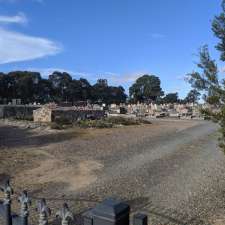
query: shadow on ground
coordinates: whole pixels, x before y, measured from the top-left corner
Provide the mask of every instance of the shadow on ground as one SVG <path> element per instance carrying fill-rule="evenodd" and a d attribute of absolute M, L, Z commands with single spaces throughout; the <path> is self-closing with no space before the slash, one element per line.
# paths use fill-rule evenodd
<path fill-rule="evenodd" d="M 38 135 L 34 135 L 34 132 L 30 129 L 25 129 L 14 126 L 1 126 L 0 129 L 0 148 L 11 148 L 30 147 L 34 147 L 38 146 L 39 147 L 54 143 L 57 143 L 75 138 L 82 135 L 82 133 L 77 131 L 57 132 Z"/>

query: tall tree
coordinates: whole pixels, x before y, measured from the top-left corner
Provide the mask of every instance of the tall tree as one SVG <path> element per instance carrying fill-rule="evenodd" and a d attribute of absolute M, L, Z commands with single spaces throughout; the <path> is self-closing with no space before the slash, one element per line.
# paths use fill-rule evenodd
<path fill-rule="evenodd" d="M 54 92 L 54 99 L 56 102 L 67 101 L 68 101 L 70 90 L 69 90 L 71 82 L 72 82 L 72 78 L 69 73 L 63 72 L 62 73 L 57 71 L 56 71 L 52 73 L 54 74 L 49 75 L 49 79 L 52 84 L 52 85 Z"/>
<path fill-rule="evenodd" d="M 175 93 L 171 93 L 165 94 L 167 95 L 163 98 L 163 102 L 166 103 L 175 103 L 179 102 L 178 93 L 177 92 Z"/>
<path fill-rule="evenodd" d="M 113 86 L 109 86 L 107 80 L 103 79 L 98 80 L 96 84 L 92 86 L 86 79 L 82 78 L 78 80 L 71 77 L 71 75 L 65 72 L 60 72 L 56 71 L 49 75 L 49 79 L 45 79 L 41 77 L 40 73 L 36 72 L 24 71 L 14 71 L 7 74 L 0 73 L 0 104 L 6 98 L 9 102 L 14 98 L 20 98 L 23 103 L 31 103 L 35 102 L 42 103 L 54 102 L 58 103 L 64 101 L 69 101 L 73 103 L 77 101 L 83 101 L 90 100 L 94 102 L 114 103 L 118 103 L 125 102 L 127 97 L 124 88 L 120 86 L 118 87 Z"/>
<path fill-rule="evenodd" d="M 193 88 L 195 88 L 199 91 L 204 92 L 204 98 L 211 107 L 204 111 L 207 115 L 211 116 L 214 120 L 219 123 L 221 127 L 220 132 L 221 130 L 220 146 L 225 150 L 225 90 L 225 79 L 219 80 L 218 75 L 218 68 L 216 62 L 210 56 L 209 51 L 207 46 L 203 46 L 199 52 L 200 62 L 197 64 L 198 70 L 193 72 L 189 74 L 189 81 Z M 222 13 L 214 18 L 212 25 L 212 30 L 217 38 L 219 39 L 219 43 L 216 45 L 216 49 L 220 52 L 221 56 L 220 59 L 225 62 L 225 0 L 222 0 Z"/>
<path fill-rule="evenodd" d="M 200 93 L 200 92 L 195 89 L 192 89 L 192 91 L 191 89 L 184 100 L 184 102 L 191 103 L 197 103 L 199 99 L 201 94 Z"/>
<path fill-rule="evenodd" d="M 151 75 L 146 74 L 137 79 L 135 83 L 131 86 L 129 90 L 130 98 L 134 100 L 135 102 L 139 101 L 141 102 L 152 101 L 156 101 L 157 97 L 162 96 L 163 94 L 163 92 L 161 88 L 161 82 L 159 78 L 157 76 Z"/>

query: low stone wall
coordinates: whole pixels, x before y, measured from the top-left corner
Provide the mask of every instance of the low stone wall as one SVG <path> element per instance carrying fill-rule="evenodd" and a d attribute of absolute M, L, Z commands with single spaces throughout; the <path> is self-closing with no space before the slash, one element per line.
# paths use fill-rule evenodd
<path fill-rule="evenodd" d="M 0 118 L 8 118 L 24 120 L 32 120 L 33 118 L 33 111 L 41 107 L 39 106 L 21 105 L 0 105 Z"/>
<path fill-rule="evenodd" d="M 105 117 L 105 111 L 101 110 L 64 110 L 56 109 L 52 111 L 52 121 L 64 121 L 70 123 L 71 123 L 75 122 L 79 120 L 92 119 L 100 119 L 104 117 Z"/>

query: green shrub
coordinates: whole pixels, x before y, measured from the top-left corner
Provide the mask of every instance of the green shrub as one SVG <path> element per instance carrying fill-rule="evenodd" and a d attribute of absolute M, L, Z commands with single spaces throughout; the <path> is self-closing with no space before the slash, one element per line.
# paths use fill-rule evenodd
<path fill-rule="evenodd" d="M 77 125 L 83 128 L 109 128 L 113 127 L 113 124 L 108 122 L 103 119 L 99 120 L 81 120 L 76 122 L 75 125 Z"/>
<path fill-rule="evenodd" d="M 62 130 L 63 129 L 63 125 L 59 123 L 53 122 L 51 124 L 50 122 L 50 127 L 51 129 Z"/>
<path fill-rule="evenodd" d="M 140 124 L 139 121 L 138 121 L 135 119 L 130 118 L 118 117 L 109 117 L 105 118 L 105 120 L 115 125 L 122 125 L 126 126 L 133 125 L 138 125 Z"/>
<path fill-rule="evenodd" d="M 136 125 L 147 124 L 151 124 L 151 122 L 143 119 L 130 118 L 118 117 L 106 117 L 108 118 L 104 118 L 97 120 L 83 120 L 77 121 L 72 125 L 77 126 L 78 126 L 82 128 L 112 128 L 112 127 L 121 125 L 125 126 Z M 58 130 L 66 128 L 69 126 L 71 126 L 71 122 L 69 125 L 66 120 L 55 120 L 55 122 L 51 123 L 50 127 L 53 129 L 58 129 Z"/>

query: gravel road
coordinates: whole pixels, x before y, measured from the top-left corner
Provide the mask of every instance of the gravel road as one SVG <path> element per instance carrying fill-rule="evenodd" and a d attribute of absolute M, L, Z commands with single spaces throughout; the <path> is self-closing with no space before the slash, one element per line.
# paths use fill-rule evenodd
<path fill-rule="evenodd" d="M 78 212 L 84 210 L 109 196 L 113 196 L 128 202 L 131 206 L 132 212 L 146 212 L 149 216 L 149 224 L 155 225 L 164 224 L 188 225 L 195 224 L 211 224 L 220 225 L 225 224 L 225 214 L 224 210 L 225 196 L 225 155 L 217 148 L 217 126 L 211 122 L 201 121 L 179 121 L 153 121 L 153 125 L 135 126 L 110 129 L 81 131 L 62 133 L 33 133 L 33 131 L 0 124 L 0 161 L 0 174 L 7 174 L 11 177 L 16 189 L 27 188 L 33 196 L 46 197 L 53 209 L 58 207 L 59 202 L 67 200 L 72 208 Z"/>
<path fill-rule="evenodd" d="M 220 218 L 223 213 L 224 202 L 225 168 L 225 162 L 223 153 L 217 147 L 216 132 L 217 128 L 214 124 L 206 122 L 199 122 L 197 125 L 152 139 L 151 138 L 145 139 L 134 145 L 124 148 L 122 155 L 118 153 L 104 158 L 104 169 L 98 175 L 98 180 L 87 188 L 81 192 L 86 194 L 85 195 L 106 197 L 109 196 L 117 196 L 129 202 L 132 206 L 132 211 L 143 211 L 149 214 L 150 224 L 212 224 L 214 219 Z"/>

